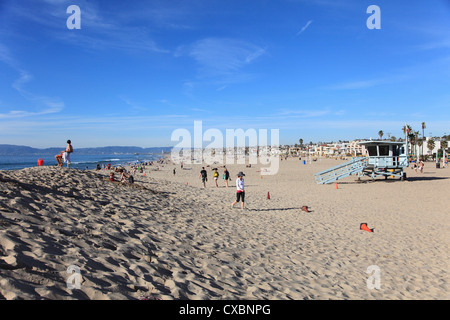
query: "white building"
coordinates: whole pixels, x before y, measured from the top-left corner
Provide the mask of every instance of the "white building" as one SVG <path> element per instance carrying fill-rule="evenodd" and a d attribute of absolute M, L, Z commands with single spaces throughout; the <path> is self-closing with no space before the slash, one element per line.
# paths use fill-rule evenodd
<path fill-rule="evenodd" d="M 367 154 L 366 149 L 364 145 L 359 144 L 357 143 L 363 140 L 355 140 L 348 143 L 347 142 L 346 149 L 346 153 L 352 155 L 352 156 L 365 155 Z"/>
<path fill-rule="evenodd" d="M 416 147 L 416 154 L 417 152 L 420 154 L 431 156 L 437 153 L 440 148 L 441 150 L 441 141 L 436 139 L 437 140 L 432 139 L 435 141 L 435 145 L 433 149 L 428 149 L 428 141 L 432 138 L 430 137 L 426 137 L 426 140 L 421 147 L 417 146 Z M 450 145 L 450 141 L 447 140 L 447 145 L 446 154 L 448 154 L 448 148 Z M 414 147 L 413 146 L 410 150 L 410 152 L 413 152 L 414 151 Z M 423 152 L 422 150 L 423 147 Z"/>

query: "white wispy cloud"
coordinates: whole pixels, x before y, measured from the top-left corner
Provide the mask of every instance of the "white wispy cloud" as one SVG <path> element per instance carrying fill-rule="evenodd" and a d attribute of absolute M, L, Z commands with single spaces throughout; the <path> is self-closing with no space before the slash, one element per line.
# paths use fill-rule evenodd
<path fill-rule="evenodd" d="M 195 76 L 185 81 L 183 85 L 183 90 L 186 95 L 193 98 L 195 90 L 213 86 L 212 90 L 221 91 L 233 84 L 247 82 L 257 77 L 257 74 L 250 72 L 248 68 L 251 65 L 256 63 L 262 57 L 268 54 L 266 48 L 244 40 L 228 38 L 216 38 L 212 37 L 199 40 L 189 45 L 179 47 L 175 50 L 174 57 L 191 57 L 196 63 L 194 67 L 196 72 Z"/>
<path fill-rule="evenodd" d="M 9 50 L 6 46 L 1 43 L 0 44 L 0 62 L 1 62 L 13 68 L 18 68 L 15 66 L 15 62 L 11 55 Z"/>
<path fill-rule="evenodd" d="M 297 32 L 296 36 L 298 36 L 306 30 L 310 25 L 310 24 L 314 21 L 310 20 L 301 28 L 301 30 Z"/>
<path fill-rule="evenodd" d="M 138 104 L 133 101 L 132 101 L 127 97 L 123 95 L 120 95 L 119 98 L 121 100 L 126 104 L 131 107 L 132 110 L 137 111 L 144 111 L 148 109 Z"/>
<path fill-rule="evenodd" d="M 425 50 L 423 51 L 431 50 L 442 49 L 446 49 L 450 48 L 450 38 L 446 39 L 442 39 L 435 41 L 430 42 L 419 45 L 418 45 L 414 48 L 416 48 L 419 50 Z"/>
<path fill-rule="evenodd" d="M 22 70 L 18 70 L 20 77 L 12 83 L 12 87 L 22 94 L 27 95 L 27 93 L 23 88 L 24 85 L 32 79 L 32 75 L 27 72 L 28 71 Z"/>
<path fill-rule="evenodd" d="M 107 9 L 102 11 L 95 2 L 84 0 L 77 1 L 76 5 L 80 6 L 81 14 L 81 30 L 68 30 L 65 23 L 69 16 L 66 12 L 68 6 L 74 4 L 73 1 L 65 0 L 46 0 L 39 4 L 39 14 L 36 14 L 36 6 L 25 6 L 19 2 L 12 5 L 10 9 L 13 15 L 21 19 L 33 22 L 45 29 L 46 33 L 59 41 L 90 50 L 122 50 L 130 52 L 142 51 L 146 52 L 169 53 L 170 51 L 161 47 L 151 36 L 151 32 L 145 27 L 138 27 L 134 25 L 132 16 L 126 15 L 121 15 L 119 11 L 117 12 Z"/>
<path fill-rule="evenodd" d="M 36 112 L 27 111 L 19 110 L 13 110 L 7 113 L 0 113 L 0 119 L 7 119 L 20 118 L 38 116 L 51 114 L 60 112 L 62 109 L 62 107 L 55 106 Z"/>
<path fill-rule="evenodd" d="M 338 1 L 332 0 L 289 0 L 291 1 L 301 3 L 308 6 L 312 5 L 317 6 L 329 8 L 354 8 L 354 1 L 352 0 L 342 0 Z"/>
<path fill-rule="evenodd" d="M 239 72 L 246 66 L 252 63 L 266 53 L 266 49 L 252 43 L 242 40 L 226 38 L 205 38 L 194 43 L 190 46 L 186 48 L 181 48 L 181 51 L 185 51 L 186 54 L 194 59 L 199 66 L 202 73 L 209 76 L 220 76 L 233 74 Z"/>
<path fill-rule="evenodd" d="M 333 112 L 329 109 L 315 110 L 305 110 L 307 109 L 301 110 L 287 110 L 285 109 L 280 111 L 280 112 L 273 115 L 274 117 L 279 116 L 285 117 L 286 116 L 291 117 L 291 116 L 304 118 L 308 118 L 319 117 L 331 114 Z"/>
<path fill-rule="evenodd" d="M 450 68 L 450 56 L 447 55 L 436 59 L 432 59 L 418 63 L 407 65 L 390 70 L 381 75 L 376 75 L 370 79 L 360 79 L 352 81 L 346 81 L 323 87 L 326 89 L 337 90 L 353 90 L 371 88 L 373 87 L 390 85 L 403 82 L 430 76 L 435 74 L 444 73 Z"/>
<path fill-rule="evenodd" d="M 33 108 L 44 108 L 40 111 L 14 110 L 8 111 L 10 112 L 0 114 L 0 119 L 14 118 L 35 116 L 53 113 L 57 113 L 63 110 L 64 106 L 64 102 L 59 99 L 33 93 L 25 89 L 25 85 L 33 79 L 33 76 L 27 71 L 20 67 L 20 63 L 13 58 L 8 48 L 4 45 L 0 43 L 0 62 L 5 64 L 17 72 L 19 76 L 11 85 L 17 92 L 27 100 L 33 104 Z"/>
<path fill-rule="evenodd" d="M 334 85 L 328 87 L 329 89 L 340 90 L 347 90 L 360 89 L 369 88 L 383 83 L 383 80 L 379 79 L 375 79 L 377 80 L 364 80 L 345 82 Z"/>

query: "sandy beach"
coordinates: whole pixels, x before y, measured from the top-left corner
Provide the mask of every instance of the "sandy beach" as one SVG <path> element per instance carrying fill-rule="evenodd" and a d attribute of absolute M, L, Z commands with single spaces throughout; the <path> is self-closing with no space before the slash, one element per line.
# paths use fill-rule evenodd
<path fill-rule="evenodd" d="M 150 299 L 173 300 L 178 299 L 201 300 L 242 299 L 256 300 L 353 299 L 449 299 L 449 208 L 450 168 L 436 169 L 433 162 L 426 163 L 423 175 L 407 168 L 408 181 L 363 178 L 359 183 L 354 175 L 329 185 L 317 185 L 312 174 L 339 164 L 342 160 L 326 159 L 304 164 L 295 157 L 281 162 L 278 174 L 261 176 L 260 166 L 227 165 L 231 175 L 230 187 L 225 189 L 222 177 L 223 169 L 219 168 L 219 188 L 215 188 L 211 168 L 207 166 L 208 174 L 207 187 L 203 190 L 199 176 L 201 165 L 184 165 L 185 171 L 178 165 L 168 164 L 153 172 L 149 166 L 144 174 L 136 173 L 134 185 L 119 185 L 105 180 L 110 171 L 89 171 L 52 167 L 37 167 L 14 171 L 0 171 L 0 299 Z M 235 199 L 235 179 L 238 171 L 245 172 L 246 210 L 230 206 Z M 66 272 L 70 266 L 78 266 L 81 276 L 80 289 L 68 289 L 67 281 L 72 275 Z M 372 275 L 366 271 L 372 265 L 380 269 L 380 289 L 368 288 L 367 279 Z M 360 223 L 366 223 L 375 232 L 360 230 Z M 301 211 L 303 205 L 308 206 L 311 212 Z"/>

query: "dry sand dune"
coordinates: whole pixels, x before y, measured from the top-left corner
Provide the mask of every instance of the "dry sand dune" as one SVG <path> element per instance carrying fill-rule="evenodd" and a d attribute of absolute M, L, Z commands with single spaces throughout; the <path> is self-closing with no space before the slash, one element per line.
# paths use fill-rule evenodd
<path fill-rule="evenodd" d="M 181 170 L 179 165 L 166 165 L 159 171 L 147 171 L 145 175 L 135 174 L 135 186 L 118 185 L 104 179 L 108 173 L 46 167 L 0 172 L 0 299 L 213 299 L 269 299 L 273 300 L 330 299 L 448 299 L 449 240 L 448 195 L 450 184 L 450 169 L 436 169 L 427 163 L 424 175 L 408 170 L 408 182 L 363 179 L 359 184 L 354 177 L 345 178 L 336 185 L 316 185 L 312 174 L 337 164 L 337 160 L 323 160 L 304 165 L 296 158 L 281 162 L 278 175 L 261 177 L 259 166 L 229 165 L 232 180 L 228 189 L 224 187 L 220 169 L 219 188 L 214 188 L 211 169 L 206 189 L 201 188 L 198 165 L 186 166 L 191 170 Z M 246 195 L 246 210 L 229 207 L 235 197 L 235 173 L 245 171 Z M 80 289 L 69 289 L 66 282 L 70 276 L 66 270 L 72 265 L 78 266 L 82 277 Z M 381 289 L 369 289 L 367 268 L 373 265 L 380 267 Z M 358 229 L 363 221 L 376 232 L 371 233 Z M 311 207 L 309 214 L 300 210 L 302 204 Z M 175 177 L 172 173 L 174 166 L 177 170 Z"/>

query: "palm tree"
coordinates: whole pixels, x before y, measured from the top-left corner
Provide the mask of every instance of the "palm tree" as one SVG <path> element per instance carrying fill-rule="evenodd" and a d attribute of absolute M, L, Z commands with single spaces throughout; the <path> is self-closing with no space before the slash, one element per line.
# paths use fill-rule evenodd
<path fill-rule="evenodd" d="M 423 122 L 421 123 L 422 127 L 422 139 L 425 140 L 424 134 L 424 130 L 426 127 L 426 126 L 425 122 Z M 422 152 L 422 158 L 423 156 L 423 143 L 422 146 L 422 150 L 421 154 Z"/>
<path fill-rule="evenodd" d="M 402 130 L 404 134 L 405 138 L 406 141 L 410 136 L 410 133 L 412 130 L 411 126 L 409 125 L 404 124 L 406 125 L 402 127 Z"/>
<path fill-rule="evenodd" d="M 303 139 L 299 139 L 300 146 L 302 149 L 303 145 Z"/>
<path fill-rule="evenodd" d="M 381 129 L 378 133 L 379 137 L 380 135 L 380 139 L 381 141 L 383 134 L 384 136 L 384 133 Z"/>
<path fill-rule="evenodd" d="M 405 136 L 408 134 L 409 134 L 409 133 L 412 129 L 410 125 L 406 125 L 402 127 L 402 130 Z"/>
<path fill-rule="evenodd" d="M 417 131 L 411 131 L 408 136 L 411 145 L 411 149 L 414 148 L 413 153 L 415 158 L 417 156 L 416 153 L 416 146 L 419 132 Z"/>
<path fill-rule="evenodd" d="M 421 149 L 417 148 L 417 154 L 416 151 L 416 145 L 418 145 L 419 136 L 420 132 L 418 131 L 413 131 L 414 137 L 414 143 L 415 141 L 414 149 L 416 157 L 417 160 L 419 157 L 419 150 Z"/>
<path fill-rule="evenodd" d="M 420 138 L 420 136 L 417 140 L 417 144 L 419 148 L 419 152 L 420 151 L 421 146 L 423 151 L 423 140 L 424 142 L 423 138 Z M 424 160 L 423 159 L 423 152 L 420 157 L 420 159 Z"/>
<path fill-rule="evenodd" d="M 413 148 L 413 147 L 415 144 L 415 137 L 413 132 L 410 132 L 408 135 L 408 139 L 410 143 L 411 150 L 412 152 L 410 153 L 416 153 L 412 150 Z"/>

